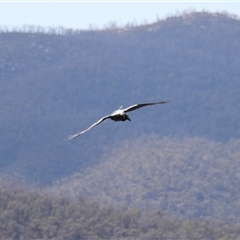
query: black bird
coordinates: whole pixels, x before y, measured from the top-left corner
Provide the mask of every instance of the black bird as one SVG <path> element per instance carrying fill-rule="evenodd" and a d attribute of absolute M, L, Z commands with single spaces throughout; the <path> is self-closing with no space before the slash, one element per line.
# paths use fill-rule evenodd
<path fill-rule="evenodd" d="M 163 102 L 148 103 L 136 104 L 124 109 L 122 109 L 122 105 L 117 111 L 116 109 L 113 113 L 102 118 L 93 124 L 88 128 L 76 134 L 72 135 L 69 136 L 67 140 L 69 141 L 88 131 L 92 128 L 96 126 L 102 122 L 106 120 L 110 119 L 116 122 L 117 121 L 127 121 L 125 120 L 131 121 L 131 120 L 128 115 L 127 112 L 133 111 L 142 107 L 159 104 L 163 104 L 169 102 L 167 101 L 161 101 Z"/>

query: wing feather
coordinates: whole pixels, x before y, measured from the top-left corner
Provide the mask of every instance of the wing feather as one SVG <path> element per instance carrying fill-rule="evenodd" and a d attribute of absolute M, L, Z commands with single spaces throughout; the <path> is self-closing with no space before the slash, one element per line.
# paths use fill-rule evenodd
<path fill-rule="evenodd" d="M 102 122 L 108 119 L 109 119 L 110 115 L 109 115 L 107 116 L 106 116 L 102 118 L 93 124 L 88 128 L 76 134 L 72 135 L 70 135 L 67 139 L 67 141 L 69 141 L 73 139 L 86 132 L 87 131 L 88 131 L 92 128 L 96 126 Z"/>
<path fill-rule="evenodd" d="M 142 107 L 153 105 L 159 104 L 163 104 L 169 102 L 167 101 L 164 101 L 160 102 L 150 103 L 146 103 L 136 104 L 131 106 L 125 109 L 123 109 L 124 112 L 128 112 L 133 111 Z"/>

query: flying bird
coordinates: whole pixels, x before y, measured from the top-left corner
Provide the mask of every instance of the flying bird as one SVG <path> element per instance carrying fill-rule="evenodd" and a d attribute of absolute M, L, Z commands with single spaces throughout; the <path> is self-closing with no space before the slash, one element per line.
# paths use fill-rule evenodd
<path fill-rule="evenodd" d="M 161 101 L 163 102 L 147 103 L 135 104 L 124 109 L 122 109 L 122 105 L 118 110 L 115 110 L 112 114 L 105 116 L 93 124 L 88 128 L 76 134 L 72 135 L 71 135 L 66 139 L 69 141 L 90 130 L 90 129 L 107 120 L 110 119 L 116 122 L 119 121 L 127 121 L 125 120 L 131 121 L 131 120 L 128 115 L 127 112 L 133 111 L 143 107 L 152 105 L 161 104 L 167 103 L 169 101 Z"/>

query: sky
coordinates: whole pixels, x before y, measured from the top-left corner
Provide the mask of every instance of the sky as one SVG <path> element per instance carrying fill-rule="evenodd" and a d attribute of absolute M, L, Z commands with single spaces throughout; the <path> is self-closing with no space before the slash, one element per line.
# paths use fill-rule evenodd
<path fill-rule="evenodd" d="M 29 25 L 45 27 L 60 27 L 75 29 L 89 29 L 90 26 L 94 28 L 103 28 L 109 24 L 114 22 L 120 27 L 128 23 L 142 24 L 143 23 L 153 23 L 157 18 L 161 19 L 187 11 L 196 10 L 194 11 L 227 12 L 236 15 L 240 18 L 240 0 L 234 2 L 228 1 L 212 1 L 200 2 L 188 1 L 184 2 L 178 1 L 173 2 L 167 1 L 104 1 L 34 1 L 0 1 L 0 27 L 6 27 L 9 29 L 15 28 L 20 28 L 25 25 Z"/>

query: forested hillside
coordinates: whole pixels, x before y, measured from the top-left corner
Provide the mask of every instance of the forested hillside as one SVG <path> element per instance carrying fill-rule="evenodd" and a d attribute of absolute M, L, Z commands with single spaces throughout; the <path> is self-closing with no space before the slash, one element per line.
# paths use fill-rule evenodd
<path fill-rule="evenodd" d="M 4 29 L 0 34 L 0 100 L 1 104 L 0 117 L 1 128 L 0 151 L 1 156 L 0 169 L 1 173 L 20 174 L 33 183 L 48 184 L 57 179 L 66 176 L 102 161 L 105 147 L 112 143 L 120 142 L 131 137 L 155 133 L 161 138 L 165 136 L 197 136 L 219 141 L 228 141 L 232 138 L 239 138 L 239 108 L 240 88 L 239 84 L 240 68 L 240 21 L 230 15 L 206 13 L 202 12 L 173 17 L 148 25 L 115 29 L 76 31 L 58 29 L 45 32 L 40 28 L 30 28 L 26 31 L 10 32 Z M 132 123 L 116 123 L 109 121 L 100 125 L 75 141 L 67 143 L 62 140 L 69 135 L 84 129 L 103 116 L 110 113 L 121 105 L 125 107 L 134 103 L 163 100 L 172 101 L 164 106 L 149 107 L 131 113 Z"/>
<path fill-rule="evenodd" d="M 26 193 L 24 190 L 14 188 L 12 191 L 5 187 L 0 187 L 1 214 L 0 221 L 0 239 L 69 239 L 73 240 L 86 239 L 167 239 L 237 239 L 239 232 L 238 227 L 223 225 L 217 226 L 207 221 L 199 220 L 187 221 L 189 220 L 174 220 L 164 215 L 161 211 L 149 212 L 143 212 L 136 209 L 116 208 L 109 206 L 102 208 L 95 202 L 91 202 L 87 201 L 83 198 L 78 198 L 74 202 L 65 197 L 53 198 L 47 195 L 35 191 Z"/>
<path fill-rule="evenodd" d="M 172 236 L 172 230 L 163 230 L 166 234 L 166 238 L 178 238 L 182 236 L 193 240 L 191 225 L 200 226 L 199 234 L 206 231 L 211 235 L 200 235 L 209 239 L 222 239 L 236 238 L 238 233 L 234 227 L 220 232 L 219 228 L 211 225 L 207 231 L 209 221 L 239 224 L 240 148 L 239 144 L 240 130 L 240 20 L 236 17 L 226 14 L 199 12 L 192 12 L 157 21 L 151 24 L 118 28 L 113 25 L 101 30 L 75 31 L 61 28 L 48 30 L 38 27 L 31 27 L 14 31 L 1 28 L 0 36 L 0 179 L 20 180 L 27 186 L 44 188 L 48 201 L 59 209 L 62 195 L 72 207 L 65 206 L 58 217 L 54 206 L 45 215 L 36 217 L 35 207 L 42 209 L 42 203 L 34 203 L 35 199 L 43 199 L 42 193 L 15 192 L 3 187 L 1 198 L 17 199 L 16 202 L 1 200 L 2 209 L 15 209 L 0 216 L 0 221 L 13 217 L 15 211 L 21 216 L 18 223 L 12 222 L 0 238 L 12 238 L 8 233 L 17 232 L 15 238 L 48 238 L 67 235 L 57 232 L 56 226 L 71 225 L 77 198 L 83 196 L 87 208 L 92 216 L 96 214 L 104 215 L 104 207 L 112 203 L 105 218 L 110 217 L 106 235 L 99 235 L 97 231 L 104 227 L 99 225 L 81 235 L 84 238 L 91 236 L 98 238 L 111 237 L 137 237 L 141 238 L 163 236 L 158 232 L 159 216 L 154 214 L 159 210 L 168 215 L 163 222 L 169 226 L 171 221 L 176 231 Z M 68 142 L 63 140 L 69 135 L 85 129 L 93 123 L 121 106 L 125 107 L 137 103 L 168 100 L 168 104 L 146 107 L 130 113 L 131 121 L 116 123 L 108 120 L 73 141 Z M 121 214 L 130 216 L 134 223 L 126 230 L 116 230 L 109 222 L 125 218 Z M 30 220 L 42 218 L 54 225 L 50 230 L 44 224 L 37 230 Z M 145 211 L 154 211 L 149 215 L 153 222 L 146 227 Z M 93 210 L 89 199 L 97 200 L 97 211 Z M 22 234 L 35 230 L 40 232 L 35 236 Z M 103 220 L 96 216 L 89 226 Z M 191 222 L 184 221 L 182 226 L 176 219 L 191 219 Z M 70 235 L 71 239 L 79 239 L 80 235 Z M 72 232 L 79 233 L 72 224 Z M 61 215 L 66 209 L 70 209 L 66 215 Z M 57 218 L 63 219 L 61 224 Z M 23 204 L 29 200 L 29 205 Z"/>
<path fill-rule="evenodd" d="M 76 197 L 85 196 L 91 199 L 97 199 L 102 206 L 110 204 L 124 206 L 130 208 L 135 208 L 149 210 L 161 209 L 165 213 L 180 218 L 184 217 L 190 219 L 207 219 L 217 223 L 222 222 L 235 223 L 240 221 L 240 211 L 239 204 L 240 194 L 239 190 L 240 182 L 240 140 L 232 140 L 226 144 L 196 137 L 196 138 L 171 139 L 167 138 L 159 139 L 156 135 L 123 141 L 125 142 L 112 147 L 104 157 L 106 160 L 102 163 L 94 167 L 88 169 L 83 173 L 79 173 L 55 183 L 55 185 L 49 189 L 51 193 L 57 196 L 65 195 L 75 199 Z"/>

